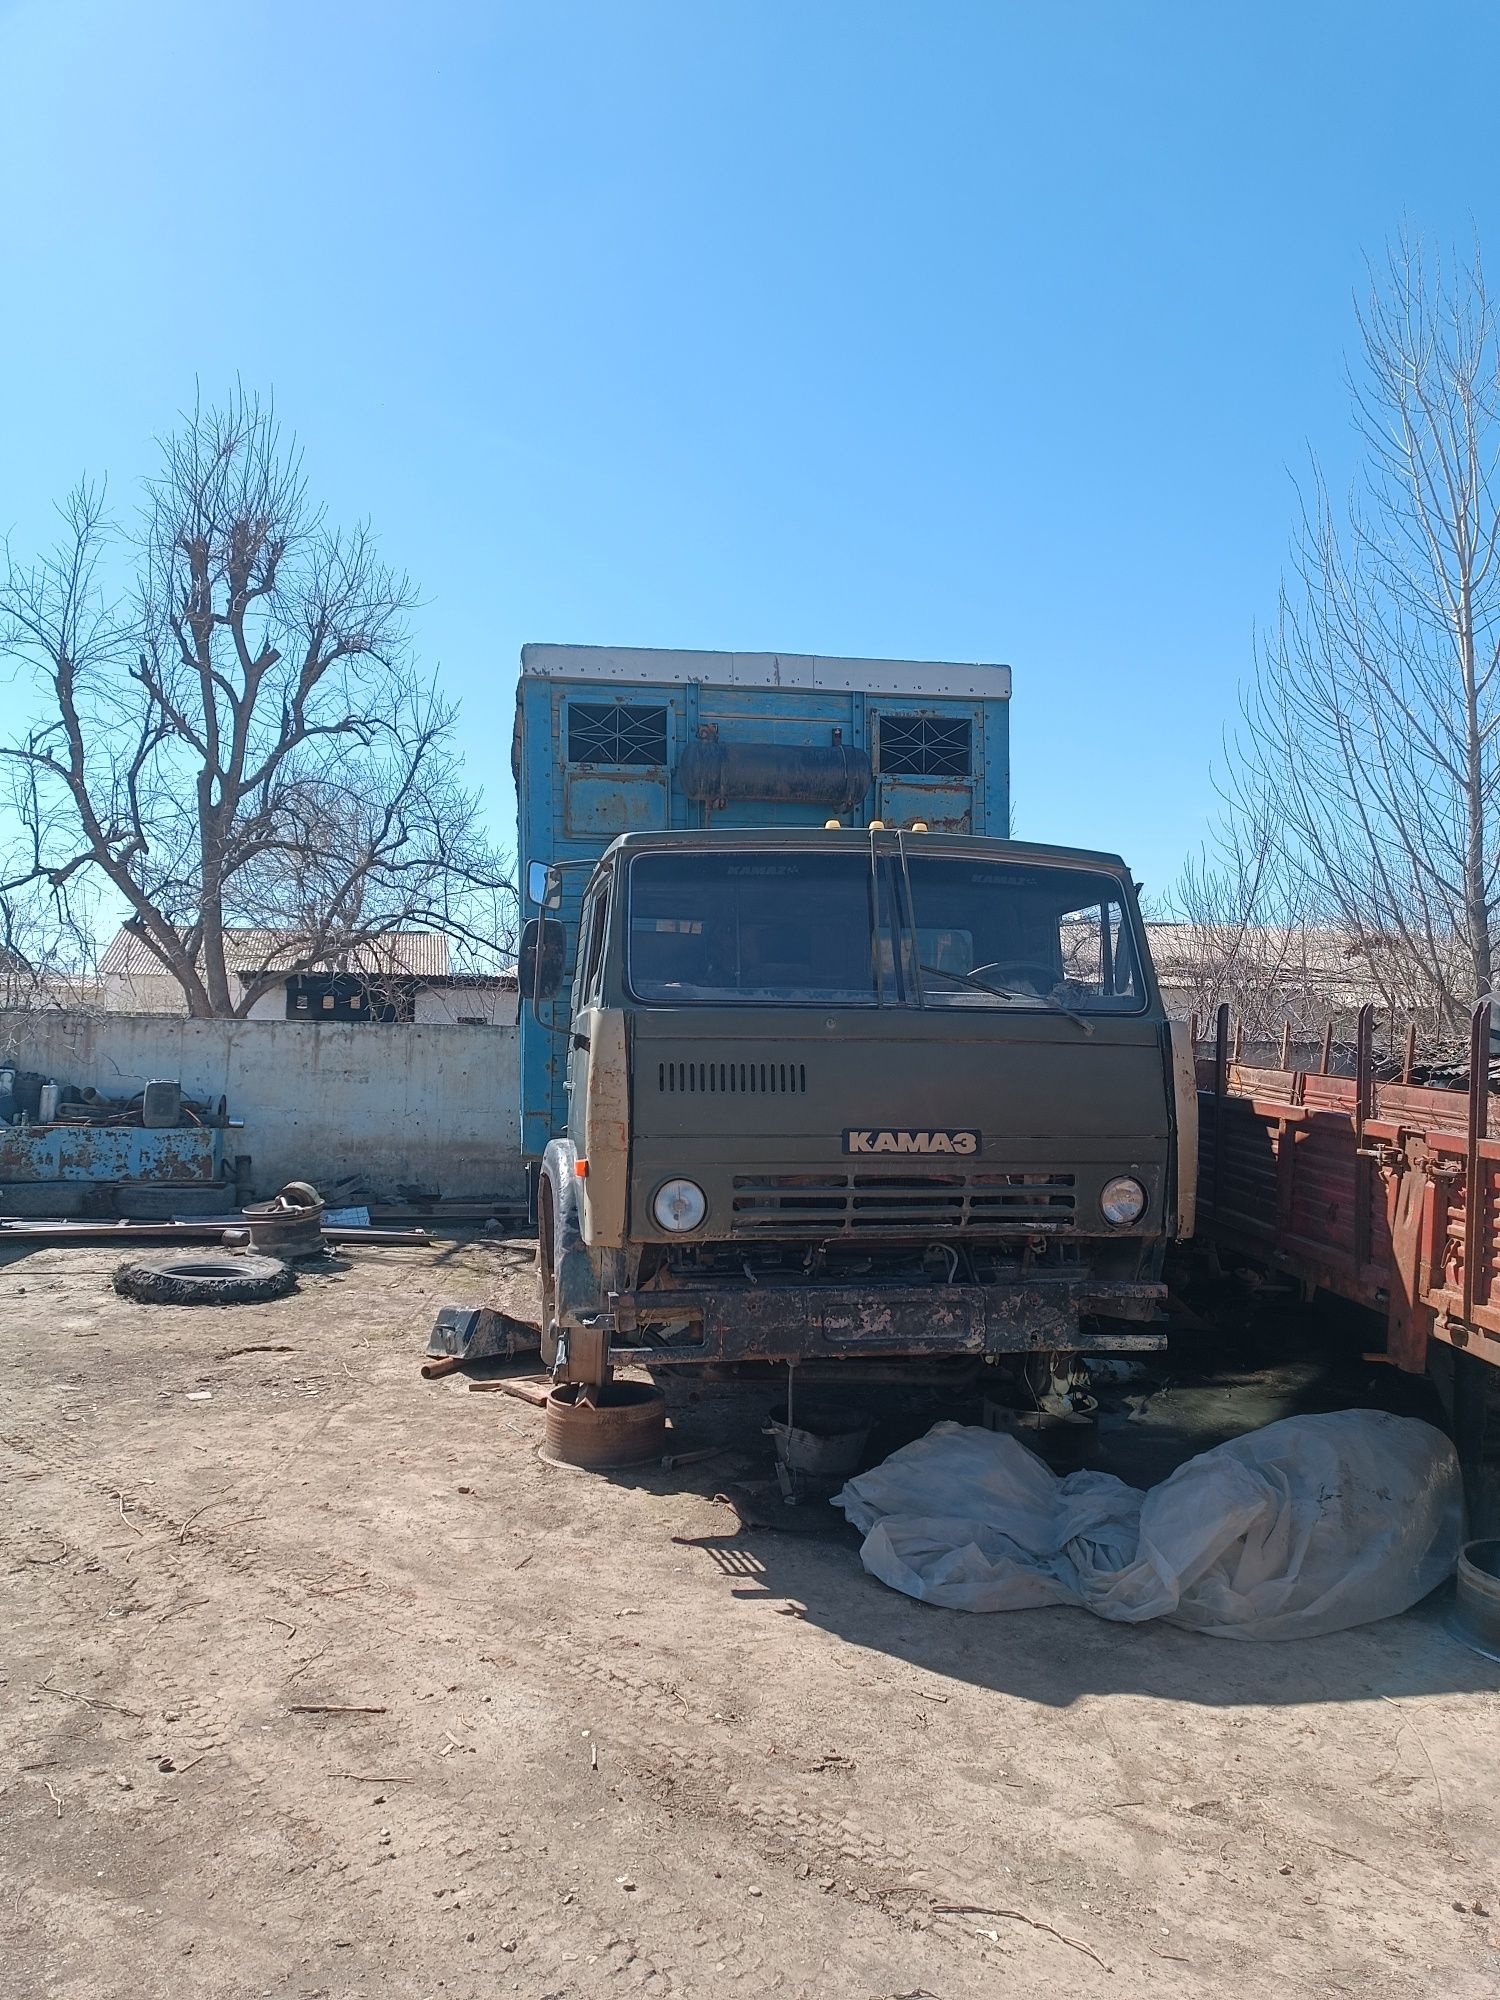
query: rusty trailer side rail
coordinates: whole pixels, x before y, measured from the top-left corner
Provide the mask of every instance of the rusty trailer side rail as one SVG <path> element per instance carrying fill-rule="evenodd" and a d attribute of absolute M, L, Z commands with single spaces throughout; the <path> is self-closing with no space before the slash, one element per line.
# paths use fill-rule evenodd
<path fill-rule="evenodd" d="M 1398 1081 L 1377 1080 L 1373 1052 L 1374 1007 L 1360 1010 L 1353 1076 L 1329 1075 L 1329 1038 L 1319 1071 L 1246 1066 L 1230 1033 L 1228 1007 L 1219 1008 L 1211 1055 L 1198 1057 L 1200 1120 L 1198 1236 L 1382 1314 L 1388 1360 L 1408 1372 L 1424 1372 L 1431 1341 L 1441 1341 L 1500 1367 L 1500 1138 L 1490 1136 L 1490 1005 L 1483 1002 L 1473 1013 L 1468 1089 L 1438 1089 L 1412 1084 L 1412 1040 Z M 1283 1066 L 1290 1056 L 1290 1036 L 1281 1044 Z"/>

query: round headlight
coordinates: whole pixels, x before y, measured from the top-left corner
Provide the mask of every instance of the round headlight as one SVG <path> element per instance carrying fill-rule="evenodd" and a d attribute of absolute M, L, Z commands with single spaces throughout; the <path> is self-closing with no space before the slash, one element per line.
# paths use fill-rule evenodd
<path fill-rule="evenodd" d="M 653 1216 L 658 1226 L 669 1232 L 687 1232 L 699 1227 L 706 1214 L 707 1202 L 703 1190 L 689 1179 L 674 1179 L 664 1184 L 656 1193 L 652 1207 Z"/>
<path fill-rule="evenodd" d="M 1139 1181 L 1129 1176 L 1120 1176 L 1110 1180 L 1101 1191 L 1100 1205 L 1104 1218 L 1112 1225 L 1123 1226 L 1137 1221 L 1145 1211 L 1148 1197 L 1146 1191 Z"/>

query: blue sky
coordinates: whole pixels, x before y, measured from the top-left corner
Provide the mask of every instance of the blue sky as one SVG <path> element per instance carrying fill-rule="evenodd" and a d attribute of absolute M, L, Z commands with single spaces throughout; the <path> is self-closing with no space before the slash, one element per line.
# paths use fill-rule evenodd
<path fill-rule="evenodd" d="M 1123 850 L 1152 891 L 1169 884 L 1213 809 L 1210 767 L 1274 598 L 1294 504 L 1290 477 L 1316 443 L 1338 483 L 1350 472 L 1344 368 L 1365 261 L 1404 220 L 1440 242 L 1495 236 L 1495 144 L 1475 92 L 1500 59 L 1500 14 L 1490 5 L 917 4 L 872 0 L 612 0 L 386 6 L 0 0 L 0 182 L 8 191 L 0 266 L 0 526 L 22 550 L 49 533 L 49 504 L 88 468 L 124 502 L 194 383 L 270 388 L 335 516 L 367 516 L 423 589 L 419 644 L 464 704 L 468 768 L 509 828 L 508 744 L 518 646 L 533 638 L 1011 661 L 1017 832 Z"/>

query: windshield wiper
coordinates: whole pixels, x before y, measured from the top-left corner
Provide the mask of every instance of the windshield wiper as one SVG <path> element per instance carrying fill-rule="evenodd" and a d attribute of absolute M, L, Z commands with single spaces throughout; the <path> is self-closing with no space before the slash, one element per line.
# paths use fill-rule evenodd
<path fill-rule="evenodd" d="M 947 979 L 1002 998 L 1025 1001 L 1040 997 L 1010 988 L 998 986 L 982 980 L 971 974 L 929 965 L 918 961 L 918 968 L 922 973 Z"/>
<path fill-rule="evenodd" d="M 948 979 L 1004 999 L 1021 1002 L 1026 1005 L 1039 1004 L 1062 1014 L 1077 1024 L 1089 1035 L 1094 1034 L 1094 1025 L 1090 1020 L 1053 996 L 994 985 L 969 974 L 928 965 L 919 961 L 918 966 L 922 973 Z"/>

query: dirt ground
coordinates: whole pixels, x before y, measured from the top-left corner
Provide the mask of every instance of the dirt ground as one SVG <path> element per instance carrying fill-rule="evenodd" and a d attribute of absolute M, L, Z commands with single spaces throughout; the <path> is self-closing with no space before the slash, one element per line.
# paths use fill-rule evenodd
<path fill-rule="evenodd" d="M 530 1303 L 522 1251 L 474 1243 L 442 1249 L 360 1248 L 271 1305 L 211 1311 L 127 1305 L 109 1289 L 110 1252 L 49 1248 L 0 1269 L 0 1986 L 3 1996 L 411 1996 L 780 1995 L 817 2000 L 960 2000 L 981 1994 L 1491 1996 L 1500 1988 L 1500 1672 L 1446 1635 L 1440 1603 L 1334 1639 L 1257 1647 L 1049 1610 L 978 1619 L 909 1603 L 862 1573 L 855 1536 L 827 1509 L 802 1533 L 747 1528 L 712 1494 L 749 1461 L 604 1478 L 541 1463 L 539 1411 L 416 1372 L 429 1321 L 440 1303 Z M 1242 1376 L 1179 1398 L 1187 1430 L 1235 1429 L 1277 1413 L 1267 1384 Z M 1100 1462 L 1120 1468 L 1151 1430 L 1118 1422 L 1100 1435 Z"/>

